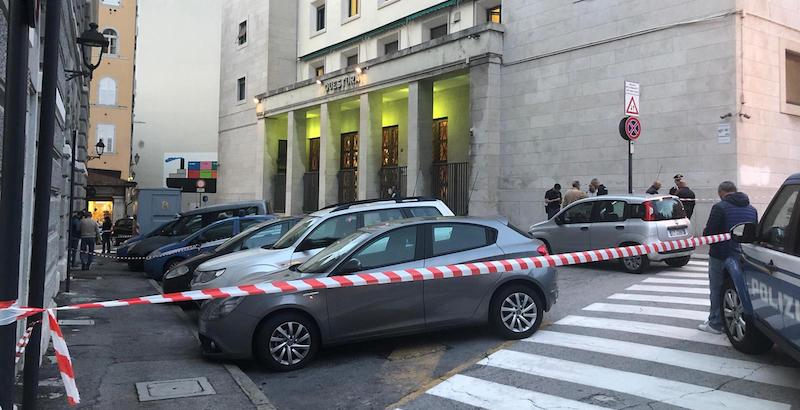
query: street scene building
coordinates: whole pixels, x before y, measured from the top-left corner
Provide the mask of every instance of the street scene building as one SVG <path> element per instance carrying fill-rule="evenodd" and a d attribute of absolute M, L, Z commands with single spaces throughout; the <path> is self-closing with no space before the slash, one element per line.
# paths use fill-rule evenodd
<path fill-rule="evenodd" d="M 223 17 L 222 61 L 231 61 L 221 76 L 221 111 L 236 106 L 236 118 L 220 132 L 220 193 L 226 199 L 267 198 L 290 213 L 311 210 L 342 200 L 399 195 L 431 195 L 444 199 L 461 214 L 484 215 L 503 214 L 522 227 L 544 219 L 543 193 L 554 185 L 597 178 L 613 192 L 627 193 L 627 145 L 618 135 L 617 124 L 624 113 L 624 81 L 640 83 L 643 136 L 635 145 L 633 190 L 643 192 L 656 178 L 665 180 L 665 192 L 674 173 L 684 175 L 700 198 L 714 200 L 716 181 L 729 178 L 750 190 L 758 207 L 766 206 L 768 188 L 791 173 L 799 158 L 796 152 L 798 119 L 793 113 L 794 42 L 800 34 L 779 6 L 765 7 L 758 1 L 673 2 L 629 8 L 624 3 L 492 1 L 459 2 L 419 1 L 352 2 L 334 1 L 292 3 L 235 1 L 227 3 Z M 711 203 L 697 202 L 698 225 L 702 225 Z M 287 55 L 292 39 L 296 36 L 296 55 Z"/>
<path fill-rule="evenodd" d="M 742 409 L 800 409 L 800 0 L 0 0 L 0 409 L 122 408 L 251 409 Z"/>

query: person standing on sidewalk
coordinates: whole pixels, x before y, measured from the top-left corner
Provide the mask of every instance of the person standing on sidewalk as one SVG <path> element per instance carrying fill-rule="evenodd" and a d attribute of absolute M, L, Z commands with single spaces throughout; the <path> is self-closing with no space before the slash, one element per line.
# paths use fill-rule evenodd
<path fill-rule="evenodd" d="M 72 266 L 70 267 L 76 268 L 78 265 L 78 252 L 80 241 L 80 225 L 82 213 L 83 212 L 79 211 L 73 214 L 70 219 L 70 238 L 69 249 L 71 260 Z"/>
<path fill-rule="evenodd" d="M 607 189 L 605 185 L 601 184 L 597 178 L 595 178 L 590 181 L 589 187 L 589 191 L 587 193 L 588 196 L 591 197 L 607 195 L 608 193 Z"/>
<path fill-rule="evenodd" d="M 95 247 L 95 243 L 97 235 L 97 223 L 91 218 L 91 214 L 87 211 L 83 213 L 83 217 L 80 222 L 80 244 L 81 256 L 80 254 L 82 270 L 88 270 L 90 267 L 93 260 L 93 254 Z"/>
<path fill-rule="evenodd" d="M 691 219 L 693 214 L 696 202 L 696 196 L 694 192 L 688 187 L 688 183 L 682 178 L 677 181 L 677 190 L 674 195 L 678 197 L 683 205 L 686 213 L 687 218 Z"/>
<path fill-rule="evenodd" d="M 726 181 L 720 184 L 718 188 L 718 194 L 721 200 L 712 207 L 706 227 L 703 233 L 704 236 L 728 233 L 732 227 L 738 224 L 748 222 L 758 223 L 758 214 L 755 208 L 751 206 L 747 194 L 738 191 L 734 182 Z M 727 259 L 736 257 L 740 251 L 739 245 L 730 240 L 710 245 L 709 255 L 709 276 L 710 298 L 711 305 L 708 319 L 705 323 L 698 325 L 699 330 L 720 335 L 723 331 L 723 325 L 720 313 L 720 305 L 722 301 L 722 290 L 724 278 L 724 267 Z"/>
<path fill-rule="evenodd" d="M 109 216 L 107 214 L 104 218 L 101 228 L 102 230 L 102 253 L 110 253 L 111 251 L 112 222 Z"/>
<path fill-rule="evenodd" d="M 562 195 L 560 191 L 561 189 L 561 184 L 556 183 L 553 188 L 547 191 L 545 195 L 545 208 L 548 220 L 557 214 L 561 210 Z"/>
<path fill-rule="evenodd" d="M 587 198 L 587 194 L 580 189 L 580 182 L 576 180 L 572 182 L 572 186 L 564 195 L 562 203 L 562 209 L 565 208 L 572 203 L 581 199 Z"/>
<path fill-rule="evenodd" d="M 646 194 L 651 195 L 658 195 L 662 185 L 661 181 L 657 180 L 655 181 L 654 181 L 652 185 L 647 189 Z"/>

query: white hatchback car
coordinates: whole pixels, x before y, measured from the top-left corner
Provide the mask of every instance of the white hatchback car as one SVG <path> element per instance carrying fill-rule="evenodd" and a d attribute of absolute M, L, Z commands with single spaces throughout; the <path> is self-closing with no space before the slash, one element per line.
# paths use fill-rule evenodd
<path fill-rule="evenodd" d="M 244 284 L 253 278 L 260 277 L 267 273 L 280 270 L 302 263 L 329 245 L 363 227 L 398 219 L 431 216 L 453 216 L 453 212 L 440 200 L 427 198 L 400 198 L 384 200 L 370 200 L 330 206 L 306 216 L 269 248 L 257 248 L 225 255 L 206 262 L 199 266 L 195 272 L 192 282 L 192 290 L 207 289 Z"/>

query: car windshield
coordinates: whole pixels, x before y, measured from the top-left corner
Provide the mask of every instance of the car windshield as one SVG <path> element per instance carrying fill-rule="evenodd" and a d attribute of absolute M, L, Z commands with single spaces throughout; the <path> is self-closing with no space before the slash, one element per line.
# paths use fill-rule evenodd
<path fill-rule="evenodd" d="M 175 226 L 180 220 L 176 219 L 161 226 L 157 228 L 150 232 L 147 236 L 169 236 Z"/>
<path fill-rule="evenodd" d="M 308 260 L 297 268 L 298 271 L 304 273 L 322 273 L 327 271 L 337 264 L 353 250 L 371 236 L 369 233 L 361 232 L 357 231 L 335 242 Z"/>
<path fill-rule="evenodd" d="M 224 242 L 215 248 L 214 252 L 225 252 L 231 250 L 236 250 L 241 243 L 243 241 L 250 236 L 263 228 L 270 226 L 272 221 L 269 221 L 255 225 L 245 230 Z"/>
<path fill-rule="evenodd" d="M 293 227 L 276 242 L 272 247 L 274 249 L 284 249 L 289 247 L 295 243 L 303 235 L 309 230 L 311 226 L 318 218 L 309 216 L 304 218 Z"/>

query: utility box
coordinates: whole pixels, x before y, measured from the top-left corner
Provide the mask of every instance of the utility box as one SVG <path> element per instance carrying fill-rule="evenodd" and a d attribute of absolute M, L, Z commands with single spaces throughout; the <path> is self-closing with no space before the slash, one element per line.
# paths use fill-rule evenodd
<path fill-rule="evenodd" d="M 181 211 L 181 190 L 170 188 L 140 188 L 138 191 L 138 203 L 137 220 L 140 226 L 140 233 L 148 233 L 160 225 L 176 218 Z"/>

